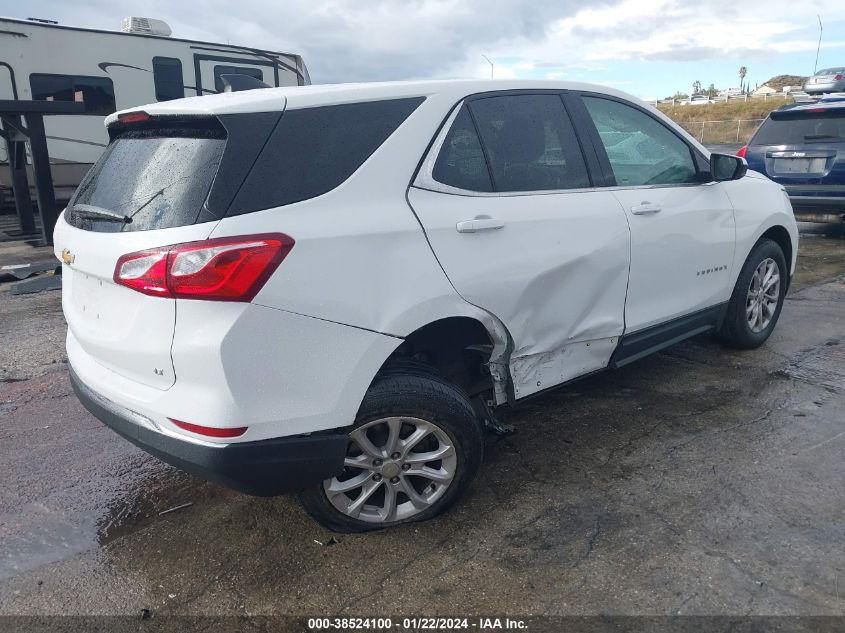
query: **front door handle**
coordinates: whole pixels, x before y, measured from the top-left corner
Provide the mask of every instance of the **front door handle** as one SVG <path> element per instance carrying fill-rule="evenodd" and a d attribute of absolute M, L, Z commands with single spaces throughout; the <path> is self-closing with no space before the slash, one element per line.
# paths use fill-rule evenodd
<path fill-rule="evenodd" d="M 473 219 L 456 222 L 456 228 L 459 233 L 473 233 L 482 231 L 495 230 L 501 229 L 505 226 L 504 222 L 486 215 L 479 215 Z"/>
<path fill-rule="evenodd" d="M 643 201 L 641 204 L 632 206 L 631 208 L 631 212 L 636 215 L 648 215 L 657 213 L 661 211 L 661 205 L 653 203 L 647 201 Z"/>

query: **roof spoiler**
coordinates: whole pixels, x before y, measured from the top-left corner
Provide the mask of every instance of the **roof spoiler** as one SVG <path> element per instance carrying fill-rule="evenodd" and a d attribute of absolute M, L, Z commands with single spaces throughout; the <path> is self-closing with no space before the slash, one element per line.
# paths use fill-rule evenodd
<path fill-rule="evenodd" d="M 242 74 L 223 74 L 219 76 L 224 88 L 223 92 L 235 92 L 239 91 L 263 88 L 270 88 L 271 86 L 260 80 L 254 77 Z"/>

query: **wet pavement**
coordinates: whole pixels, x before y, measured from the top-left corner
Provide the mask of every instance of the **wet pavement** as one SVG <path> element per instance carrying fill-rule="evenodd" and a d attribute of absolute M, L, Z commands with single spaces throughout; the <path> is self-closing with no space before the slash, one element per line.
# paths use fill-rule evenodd
<path fill-rule="evenodd" d="M 0 292 L 0 614 L 184 614 L 684 614 L 845 614 L 845 232 L 834 227 L 803 227 L 798 275 L 773 336 L 765 347 L 749 352 L 728 351 L 704 336 L 620 370 L 597 375 L 529 401 L 508 416 L 519 432 L 505 439 L 489 439 L 484 467 L 467 497 L 443 518 L 379 533 L 333 536 L 306 517 L 294 498 L 258 499 L 237 494 L 178 472 L 131 446 L 87 414 L 71 392 L 65 369 L 59 292 L 17 297 Z"/>

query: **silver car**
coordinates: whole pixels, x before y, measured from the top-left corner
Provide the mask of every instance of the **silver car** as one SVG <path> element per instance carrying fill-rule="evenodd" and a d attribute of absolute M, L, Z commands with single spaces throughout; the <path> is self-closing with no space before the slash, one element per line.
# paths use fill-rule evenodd
<path fill-rule="evenodd" d="M 845 67 L 835 67 L 821 70 L 808 79 L 804 87 L 804 91 L 809 94 L 816 94 L 845 91 Z"/>

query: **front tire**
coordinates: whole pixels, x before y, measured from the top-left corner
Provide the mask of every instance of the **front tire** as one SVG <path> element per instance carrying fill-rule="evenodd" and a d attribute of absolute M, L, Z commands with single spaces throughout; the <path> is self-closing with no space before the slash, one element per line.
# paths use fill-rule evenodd
<path fill-rule="evenodd" d="M 381 374 L 367 392 L 349 436 L 350 440 L 343 473 L 303 491 L 299 498 L 309 514 L 327 528 L 340 532 L 364 532 L 404 523 L 429 519 L 445 511 L 469 485 L 477 472 L 483 456 L 483 439 L 481 427 L 470 402 L 460 390 L 430 369 L 407 365 Z"/>
<path fill-rule="evenodd" d="M 718 337 L 725 345 L 739 349 L 753 349 L 760 346 L 768 339 L 778 320 L 782 307 L 787 286 L 788 270 L 783 251 L 777 243 L 768 239 L 762 239 L 754 246 L 741 271 L 729 302 L 723 323 L 717 333 Z"/>

